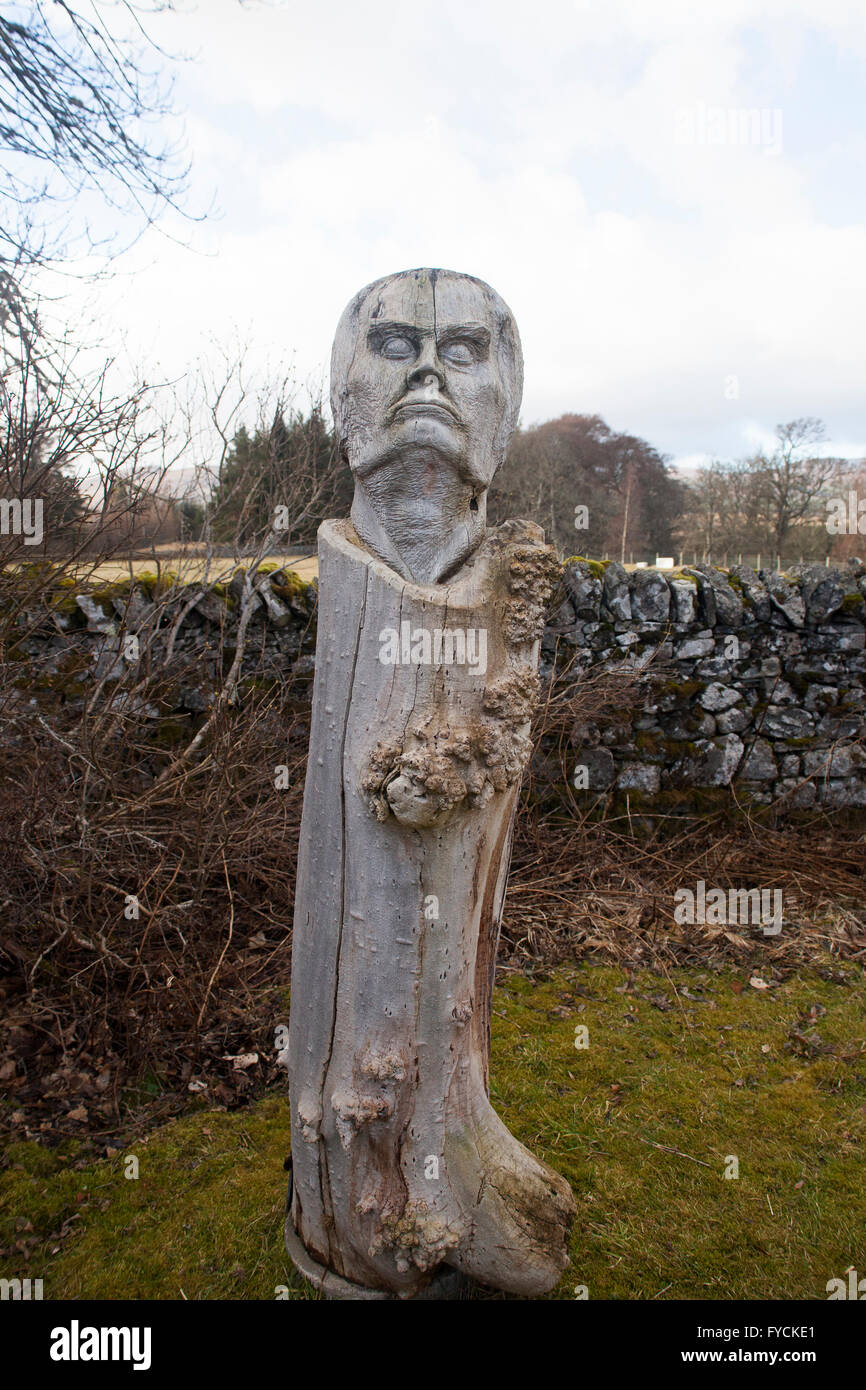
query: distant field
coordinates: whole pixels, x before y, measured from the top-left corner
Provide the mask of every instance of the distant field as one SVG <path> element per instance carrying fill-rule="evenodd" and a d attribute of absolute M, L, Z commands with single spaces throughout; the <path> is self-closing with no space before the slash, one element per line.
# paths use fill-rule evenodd
<path fill-rule="evenodd" d="M 172 571 L 188 582 L 200 581 L 204 571 L 204 557 L 193 549 L 182 554 L 174 553 L 170 547 L 157 547 L 153 557 L 124 562 L 114 560 L 98 565 L 93 571 L 85 570 L 95 580 L 107 582 L 129 576 L 130 564 L 135 574 L 154 573 L 158 564 L 162 571 Z M 317 556 L 287 555 L 270 555 L 265 562 L 269 567 L 276 563 L 297 573 L 307 583 L 318 576 Z M 213 579 L 231 573 L 237 565 L 233 560 L 224 558 L 212 560 L 209 578 Z M 630 572 L 638 566 L 626 564 L 624 568 Z"/>
<path fill-rule="evenodd" d="M 154 557 L 124 561 L 113 560 L 100 564 L 93 569 L 83 566 L 80 572 L 95 581 L 109 582 L 129 576 L 131 569 L 134 574 L 154 574 L 158 567 L 161 572 L 171 571 L 187 582 L 198 582 L 204 574 L 205 560 L 203 555 L 186 553 L 181 554 L 163 551 L 158 548 Z M 293 571 L 308 582 L 317 576 L 318 568 L 316 555 L 307 557 L 289 554 L 268 556 L 264 563 L 269 567 L 277 564 Z M 237 566 L 236 562 L 227 558 L 212 559 L 208 577 L 214 581 L 221 576 L 230 575 Z"/>
<path fill-rule="evenodd" d="M 79 573 L 96 581 L 111 582 L 128 576 L 131 568 L 136 575 L 149 573 L 171 571 L 187 582 L 197 582 L 203 577 L 205 561 L 203 545 L 191 544 L 181 552 L 169 544 L 155 547 L 151 555 L 129 561 L 114 560 L 103 562 L 91 570 L 85 563 L 80 568 Z M 316 555 L 303 555 L 287 553 L 268 556 L 265 564 L 270 567 L 277 564 L 293 571 L 307 583 L 318 576 L 318 564 Z M 227 558 L 216 558 L 211 561 L 209 576 L 213 581 L 231 574 L 238 564 L 249 563 L 243 560 L 237 561 Z M 667 567 L 626 563 L 624 567 L 628 573 L 638 568 L 659 569 L 669 572 Z"/>

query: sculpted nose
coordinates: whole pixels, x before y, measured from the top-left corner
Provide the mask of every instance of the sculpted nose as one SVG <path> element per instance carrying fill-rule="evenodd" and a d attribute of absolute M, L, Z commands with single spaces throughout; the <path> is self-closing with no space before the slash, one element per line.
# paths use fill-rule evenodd
<path fill-rule="evenodd" d="M 407 375 L 407 383 L 412 389 L 442 387 L 445 381 L 445 375 L 433 341 L 428 341 L 424 345 L 419 356 L 413 364 Z"/>

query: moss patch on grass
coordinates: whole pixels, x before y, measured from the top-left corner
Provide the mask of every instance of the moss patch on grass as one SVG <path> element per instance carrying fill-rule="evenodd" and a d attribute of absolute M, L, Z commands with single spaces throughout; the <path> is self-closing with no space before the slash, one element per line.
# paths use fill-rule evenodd
<path fill-rule="evenodd" d="M 866 1200 L 862 1148 L 866 1135 L 866 983 L 854 966 L 794 975 L 763 990 L 733 971 L 675 970 L 669 977 L 591 964 L 560 968 L 541 980 L 508 974 L 494 994 L 492 1100 L 514 1134 L 569 1178 L 578 1203 L 571 1266 L 550 1299 L 567 1300 L 584 1284 L 591 1299 L 826 1298 L 826 1281 L 866 1265 Z M 44 1277 L 46 1298 L 316 1298 L 291 1271 L 281 1243 L 289 1130 L 287 1101 L 278 1097 L 233 1114 L 205 1110 L 169 1124 L 126 1150 L 97 1162 L 80 1160 L 74 1143 L 50 1152 L 33 1143 L 13 1145 L 0 1180 L 0 1234 L 3 1277 Z M 139 1158 L 139 1178 L 123 1176 L 130 1155 Z M 574 1046 L 577 1027 L 587 1028 L 588 1047 Z M 725 1178 L 735 1156 L 740 1176 Z"/>
<path fill-rule="evenodd" d="M 209 1110 L 174 1121 L 109 1158 L 77 1168 L 74 1140 L 50 1152 L 33 1143 L 13 1145 L 7 1155 L 8 1167 L 0 1179 L 0 1238 L 8 1251 L 2 1262 L 3 1274 L 44 1278 L 44 1298 L 148 1299 L 275 1298 L 277 1286 L 292 1284 L 293 1277 L 281 1243 L 287 1177 L 282 1166 L 290 1147 L 288 1106 L 284 1100 L 268 1099 L 239 1114 Z M 23 1238 L 30 1256 L 24 1272 L 21 1257 L 7 1247 Z M 290 1297 L 317 1296 L 309 1288 L 304 1296 L 295 1277 Z M 138 1177 L 126 1177 L 131 1157 L 138 1160 Z M 23 1221 L 33 1226 L 32 1232 L 21 1231 Z"/>
<path fill-rule="evenodd" d="M 628 978 L 618 969 L 594 967 L 555 977 L 539 988 L 515 976 L 498 995 L 493 1095 L 505 1121 L 570 1179 L 580 1209 L 572 1244 L 572 1266 L 553 1297 L 564 1298 L 579 1284 L 587 1285 L 590 1298 L 826 1298 L 826 1283 L 866 1255 L 866 1191 L 862 1179 L 862 1146 L 866 1133 L 866 1056 L 863 975 L 852 972 L 849 985 L 828 983 L 817 976 L 796 976 L 768 990 L 758 990 L 733 974 L 674 973 L 679 999 L 667 979 L 642 973 Z M 574 1048 L 574 1025 L 588 1027 L 589 1048 Z M 739 1178 L 723 1177 L 730 1155 L 738 1158 Z"/>

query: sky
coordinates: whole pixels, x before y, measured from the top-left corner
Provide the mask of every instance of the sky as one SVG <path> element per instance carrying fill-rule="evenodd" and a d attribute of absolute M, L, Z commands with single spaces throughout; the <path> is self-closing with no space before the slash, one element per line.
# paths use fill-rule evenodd
<path fill-rule="evenodd" d="M 91 304 L 105 345 L 118 343 L 150 375 L 176 376 L 220 345 L 248 344 L 252 359 L 290 368 L 299 382 L 326 382 L 332 336 L 342 307 L 361 286 L 388 272 L 425 265 L 468 272 L 493 284 L 517 316 L 525 356 L 524 425 L 568 412 L 599 413 L 612 429 L 640 435 L 682 468 L 771 446 L 775 424 L 808 414 L 825 420 L 828 453 L 866 458 L 864 325 L 866 321 L 866 6 L 859 0 L 450 0 L 415 7 L 391 0 L 182 0 L 183 8 L 149 20 L 149 33 L 174 55 L 176 122 L 192 167 L 187 209 L 213 211 L 199 222 L 168 215 L 128 251 Z"/>

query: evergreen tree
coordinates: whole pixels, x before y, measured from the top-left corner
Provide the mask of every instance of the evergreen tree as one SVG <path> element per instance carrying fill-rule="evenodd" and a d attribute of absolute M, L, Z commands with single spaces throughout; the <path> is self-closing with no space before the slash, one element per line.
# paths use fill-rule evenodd
<path fill-rule="evenodd" d="M 326 516 L 346 514 L 351 501 L 351 479 L 347 468 L 339 460 L 332 430 L 327 426 L 319 406 L 314 406 L 309 413 L 276 411 L 270 428 L 257 427 L 252 433 L 242 424 L 233 438 L 209 503 L 214 538 L 219 541 L 232 541 L 243 547 L 249 546 L 272 528 L 278 515 L 288 543 L 313 542 L 319 524 Z"/>

